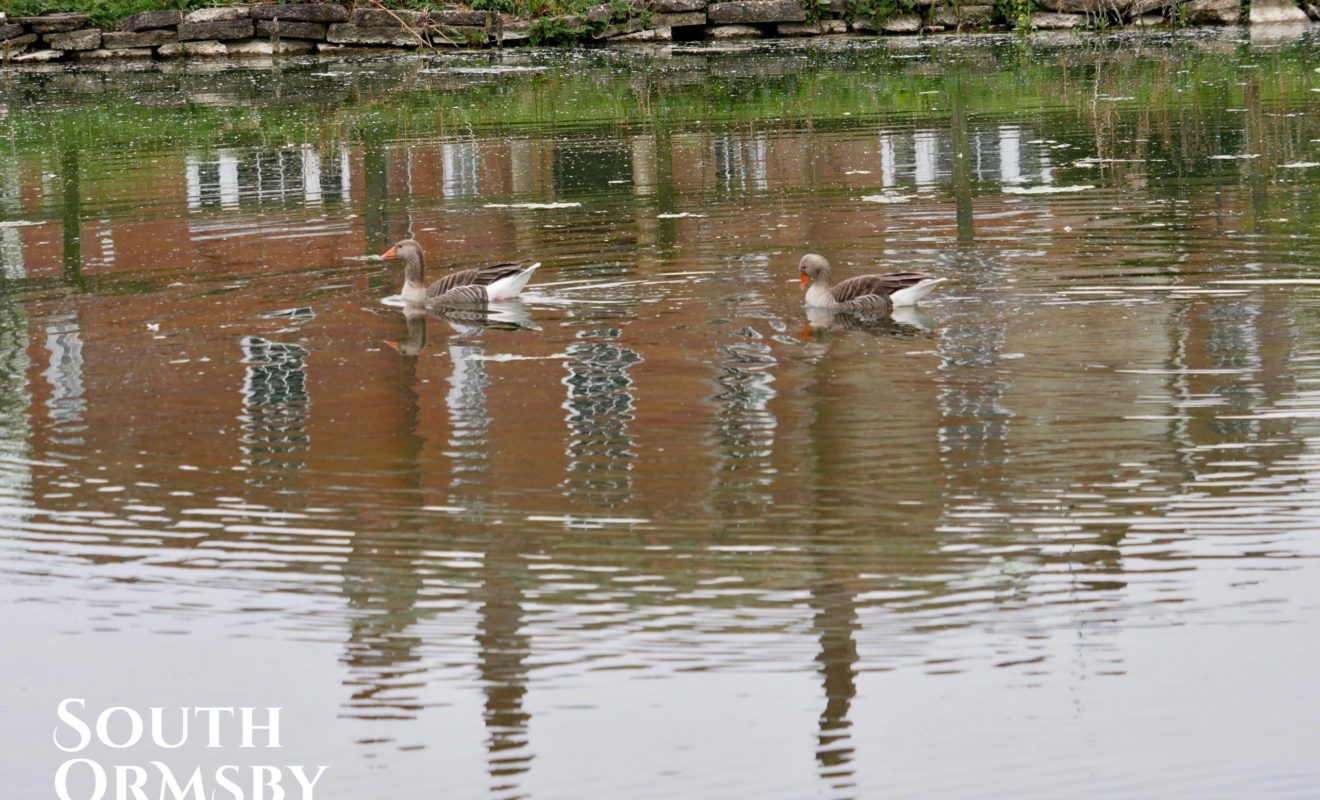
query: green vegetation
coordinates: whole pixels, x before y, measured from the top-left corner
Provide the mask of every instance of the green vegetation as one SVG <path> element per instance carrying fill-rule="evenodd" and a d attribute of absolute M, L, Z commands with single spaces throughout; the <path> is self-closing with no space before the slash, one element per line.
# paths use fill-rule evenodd
<path fill-rule="evenodd" d="M 95 24 L 105 26 L 142 11 L 169 9 L 190 10 L 202 7 L 234 4 L 242 0 L 2 0 L 0 8 L 11 16 L 30 16 L 58 12 L 81 12 L 91 16 Z"/>
<path fill-rule="evenodd" d="M 888 20 L 895 16 L 902 14 L 914 13 L 916 6 L 914 0 L 853 0 L 849 10 L 854 19 L 863 19 L 868 20 L 878 29 Z"/>
<path fill-rule="evenodd" d="M 30 16 L 58 12 L 79 12 L 89 14 L 96 25 L 104 26 L 111 25 L 121 19 L 143 11 L 168 9 L 191 10 L 204 7 L 242 3 L 247 0 L 0 0 L 0 9 L 12 16 Z M 490 10 L 533 19 L 550 15 L 579 14 L 592 6 L 600 4 L 603 0 L 474 0 L 469 6 L 475 10 Z M 454 3 L 441 0 L 390 0 L 383 5 L 390 8 L 433 9 L 453 7 Z M 558 41 L 547 37 L 546 42 Z"/>
<path fill-rule="evenodd" d="M 994 4 L 995 10 L 995 16 L 1001 19 L 1019 31 L 1031 31 L 1031 25 L 1030 18 L 1035 6 L 1033 0 L 995 0 Z"/>

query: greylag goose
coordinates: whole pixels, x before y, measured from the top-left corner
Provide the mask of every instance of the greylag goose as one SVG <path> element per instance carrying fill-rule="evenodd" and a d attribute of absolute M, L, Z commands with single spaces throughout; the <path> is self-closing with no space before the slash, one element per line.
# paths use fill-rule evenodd
<path fill-rule="evenodd" d="M 517 296 L 529 280 L 533 272 L 541 264 L 528 261 L 497 264 L 453 272 L 437 280 L 428 287 L 425 282 L 423 250 L 415 240 L 407 239 L 397 243 L 382 254 L 381 259 L 401 259 L 405 264 L 404 281 L 401 296 L 406 304 L 428 306 L 457 306 L 478 305 L 512 299 Z"/>
<path fill-rule="evenodd" d="M 805 303 L 808 307 L 833 311 L 890 313 L 894 308 L 915 305 L 934 290 L 936 286 L 946 280 L 917 272 L 901 272 L 858 276 L 843 281 L 836 285 L 831 285 L 831 268 L 827 259 L 817 254 L 807 254 L 799 263 L 801 287 L 806 290 Z"/>

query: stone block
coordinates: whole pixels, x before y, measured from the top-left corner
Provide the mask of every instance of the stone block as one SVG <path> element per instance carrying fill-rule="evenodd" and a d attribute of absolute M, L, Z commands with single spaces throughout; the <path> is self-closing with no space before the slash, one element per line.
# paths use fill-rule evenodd
<path fill-rule="evenodd" d="M 0 42 L 15 38 L 24 34 L 24 29 L 21 25 L 13 23 L 0 24 Z"/>
<path fill-rule="evenodd" d="M 102 35 L 102 46 L 106 49 L 119 49 L 158 46 L 178 42 L 178 33 L 173 30 L 151 30 L 138 32 L 107 32 Z"/>
<path fill-rule="evenodd" d="M 1189 24 L 1198 25 L 1233 25 L 1239 23 L 1241 16 L 1241 7 L 1238 0 L 1191 0 L 1185 5 L 1186 20 Z"/>
<path fill-rule="evenodd" d="M 705 11 L 707 8 L 707 0 L 656 0 L 652 5 L 653 12 L 664 13 L 686 13 L 698 11 Z"/>
<path fill-rule="evenodd" d="M 250 39 L 225 42 L 224 46 L 229 57 L 268 57 L 276 55 L 304 55 L 313 52 L 315 46 L 313 42 L 294 39 L 281 39 L 278 44 L 268 39 Z"/>
<path fill-rule="evenodd" d="M 280 38 L 287 38 L 323 41 L 327 39 L 327 26 L 319 23 L 277 20 L 260 20 L 255 22 L 255 28 L 258 35 L 269 37 L 274 35 L 277 31 Z"/>
<path fill-rule="evenodd" d="M 187 57 L 223 57 L 228 55 L 228 51 L 224 43 L 217 41 L 192 41 L 190 42 L 161 45 L 156 52 L 161 56 L 166 58 Z"/>
<path fill-rule="evenodd" d="M 707 14 L 710 23 L 719 25 L 730 24 L 749 24 L 805 21 L 805 11 L 795 0 L 732 0 L 728 2 L 715 3 L 708 7 Z"/>
<path fill-rule="evenodd" d="M 497 26 L 496 41 L 502 43 L 507 43 L 530 40 L 530 23 L 523 21 L 506 21 L 502 19 Z"/>
<path fill-rule="evenodd" d="M 20 53 L 37 42 L 38 38 L 36 34 L 29 33 L 0 42 L 0 53 L 6 50 L 12 55 Z"/>
<path fill-rule="evenodd" d="M 427 26 L 429 15 L 425 12 L 413 11 L 404 9 L 390 10 L 375 8 L 357 8 L 351 14 L 347 24 L 362 27 L 406 27 L 417 29 Z"/>
<path fill-rule="evenodd" d="M 1251 0 L 1249 15 L 1249 22 L 1254 25 L 1263 24 L 1285 24 L 1308 23 L 1309 19 L 1304 11 L 1288 0 Z"/>
<path fill-rule="evenodd" d="M 227 6 L 223 7 L 202 8 L 188 13 L 184 18 L 183 22 L 194 23 L 228 21 L 246 19 L 251 18 L 251 9 L 246 6 Z"/>
<path fill-rule="evenodd" d="M 598 33 L 593 34 L 593 38 L 598 40 L 603 39 L 613 39 L 617 37 L 637 32 L 643 29 L 643 25 L 641 19 L 629 19 L 613 25 L 608 26 Z"/>
<path fill-rule="evenodd" d="M 1083 15 L 1043 12 L 1037 12 L 1030 15 L 1030 27 L 1039 30 L 1066 30 L 1084 27 L 1087 21 L 1087 17 Z"/>
<path fill-rule="evenodd" d="M 820 23 L 779 23 L 776 28 L 777 34 L 784 37 L 813 36 L 819 35 L 823 32 Z"/>
<path fill-rule="evenodd" d="M 669 27 L 667 28 L 679 27 L 702 26 L 707 25 L 707 15 L 703 12 L 679 12 L 674 13 L 654 13 L 650 18 L 650 25 L 655 28 Z"/>
<path fill-rule="evenodd" d="M 432 46 L 446 46 L 465 47 L 483 44 L 488 40 L 488 30 L 483 26 L 458 26 L 442 25 L 428 28 Z"/>
<path fill-rule="evenodd" d="M 31 32 L 40 34 L 64 32 L 78 30 L 86 27 L 91 22 L 89 15 L 78 13 L 59 13 L 41 16 L 16 18 L 16 22 L 26 26 Z"/>
<path fill-rule="evenodd" d="M 343 23 L 329 25 L 326 41 L 337 44 L 372 45 L 411 48 L 423 46 L 426 44 L 414 34 L 400 27 L 366 27 Z"/>
<path fill-rule="evenodd" d="M 10 61 L 17 63 L 38 63 L 60 60 L 64 55 L 63 51 L 47 49 L 43 49 L 27 53 L 16 54 L 11 56 Z"/>
<path fill-rule="evenodd" d="M 68 32 L 47 34 L 42 37 L 51 49 L 70 51 L 81 51 L 97 49 L 101 47 L 102 33 L 101 29 L 87 29 Z"/>
<path fill-rule="evenodd" d="M 1127 4 L 1121 0 L 1117 2 L 1108 2 L 1108 0 L 1036 0 L 1037 5 L 1042 11 L 1066 14 L 1102 14 L 1114 10 L 1119 10 Z"/>
<path fill-rule="evenodd" d="M 849 25 L 849 30 L 856 31 L 873 33 L 878 32 L 873 20 L 863 17 L 857 17 Z"/>
<path fill-rule="evenodd" d="M 1164 13 L 1167 9 L 1171 9 L 1177 4 L 1177 0 L 1134 0 L 1127 8 L 1128 14 L 1133 17 L 1137 17 L 1156 12 Z"/>
<path fill-rule="evenodd" d="M 707 34 L 710 38 L 722 40 L 730 39 L 757 38 L 762 37 L 762 31 L 758 28 L 746 25 L 718 25 L 707 28 Z"/>
<path fill-rule="evenodd" d="M 255 19 L 272 19 L 277 18 L 281 20 L 323 23 L 343 23 L 349 21 L 349 11 L 344 5 L 330 3 L 320 4 L 290 4 L 284 5 L 270 4 L 251 7 L 251 16 Z"/>
<path fill-rule="evenodd" d="M 83 61 L 116 60 L 114 59 L 126 60 L 135 59 L 139 60 L 150 59 L 154 53 L 151 48 L 124 48 L 120 49 L 101 49 L 79 52 L 77 56 L 78 60 Z"/>
<path fill-rule="evenodd" d="M 178 27 L 178 36 L 181 41 L 206 40 L 231 40 L 251 38 L 255 30 L 252 20 L 247 19 L 206 22 L 183 22 Z"/>
<path fill-rule="evenodd" d="M 920 18 L 914 14 L 900 14 L 891 16 L 884 20 L 880 27 L 882 32 L 888 34 L 915 34 L 920 32 L 923 24 Z"/>
<path fill-rule="evenodd" d="M 450 10 L 444 11 L 430 11 L 428 17 L 428 23 L 437 25 L 458 26 L 471 26 L 484 27 L 489 23 L 490 17 L 487 11 Z"/>
<path fill-rule="evenodd" d="M 992 5 L 961 5 L 956 9 L 946 6 L 937 7 L 934 19 L 936 23 L 947 28 L 980 28 L 988 26 L 992 20 L 994 11 Z"/>
<path fill-rule="evenodd" d="M 661 27 L 659 28 L 650 28 L 618 36 L 610 40 L 613 43 L 668 41 L 672 40 L 672 29 L 667 27 Z"/>
<path fill-rule="evenodd" d="M 178 10 L 157 10 L 143 12 L 131 16 L 119 21 L 115 29 L 122 32 L 135 32 L 175 27 L 183 21 L 183 13 Z"/>
<path fill-rule="evenodd" d="M 1134 27 L 1143 28 L 1158 27 L 1166 24 L 1165 18 L 1161 15 L 1157 13 L 1150 13 L 1135 18 L 1130 22 Z"/>
<path fill-rule="evenodd" d="M 319 54 L 337 56 L 350 56 L 374 54 L 379 54 L 379 49 L 366 46 L 333 44 L 328 42 L 317 42 L 315 51 Z"/>

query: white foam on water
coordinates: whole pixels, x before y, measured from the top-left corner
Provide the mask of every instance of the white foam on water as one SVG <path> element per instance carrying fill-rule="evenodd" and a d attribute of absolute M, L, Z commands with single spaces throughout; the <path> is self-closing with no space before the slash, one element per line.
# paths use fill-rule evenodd
<path fill-rule="evenodd" d="M 1038 195 L 1072 193 L 1081 192 L 1095 188 L 1095 185 L 1083 184 L 1057 186 L 1051 185 L 1025 186 L 1005 186 L 1003 190 L 1005 194 L 1024 195 Z"/>
<path fill-rule="evenodd" d="M 485 204 L 484 208 L 503 209 L 532 209 L 536 210 L 545 209 L 560 209 L 581 207 L 582 203 L 576 202 L 529 203 L 501 204 L 491 203 Z"/>

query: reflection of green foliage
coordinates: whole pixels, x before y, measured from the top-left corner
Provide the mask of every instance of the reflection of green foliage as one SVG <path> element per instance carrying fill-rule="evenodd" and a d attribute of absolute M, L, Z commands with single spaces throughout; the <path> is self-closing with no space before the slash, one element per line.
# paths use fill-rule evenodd
<path fill-rule="evenodd" d="M 418 83 L 430 62 L 371 64 L 369 100 L 356 99 L 356 94 L 327 95 L 324 83 L 296 81 L 317 67 L 285 67 L 285 100 L 275 99 L 241 72 L 196 76 L 198 94 L 230 93 L 237 99 L 231 106 L 153 107 L 126 101 L 121 93 L 99 90 L 85 96 L 47 87 L 42 94 L 61 98 L 54 106 L 34 99 L 31 88 L 63 77 L 15 74 L 0 91 L 0 102 L 12 111 L 0 118 L 0 152 L 45 152 L 54 142 L 90 152 L 163 152 L 183 146 L 222 147 L 446 135 L 455 130 L 517 131 L 548 126 L 635 125 L 702 131 L 708 124 L 751 123 L 842 125 L 872 124 L 883 118 L 901 119 L 903 124 L 940 123 L 948 110 L 921 93 L 945 91 L 943 70 L 876 51 L 847 54 L 820 53 L 804 68 L 795 54 L 792 73 L 750 80 L 740 71 L 674 82 L 663 79 L 674 67 L 668 59 L 636 59 L 623 71 L 614 60 L 575 62 L 572 69 L 483 80 L 472 84 Z M 966 114 L 988 116 L 1021 115 L 1024 109 L 1058 109 L 1074 92 L 1084 96 L 1089 107 L 1099 81 L 1103 92 L 1133 97 L 1106 108 L 1135 108 L 1173 120 L 1198 108 L 1244 107 L 1250 91 L 1264 105 L 1308 105 L 1313 84 L 1306 50 L 1299 47 L 1251 57 L 1266 80 L 1242 86 L 1243 59 L 1204 49 L 1192 40 L 1168 48 L 1166 58 L 1131 59 L 1100 44 L 1070 48 L 1064 64 L 1026 40 L 1014 40 L 970 53 L 941 54 L 942 67 L 973 59 L 962 80 Z M 166 76 L 123 76 L 116 86 L 153 95 L 152 81 Z M 185 72 L 170 80 L 170 85 L 184 78 L 182 97 L 190 95 Z M 753 55 L 745 61 L 750 70 L 763 62 Z"/>

